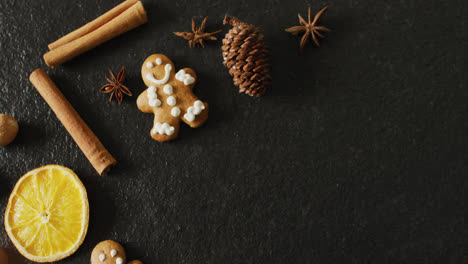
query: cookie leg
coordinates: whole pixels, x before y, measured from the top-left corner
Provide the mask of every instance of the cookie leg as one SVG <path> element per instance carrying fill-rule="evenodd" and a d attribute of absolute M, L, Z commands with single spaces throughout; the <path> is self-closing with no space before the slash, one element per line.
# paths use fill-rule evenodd
<path fill-rule="evenodd" d="M 180 127 L 180 123 L 179 118 L 169 115 L 155 114 L 154 119 L 154 124 L 151 130 L 151 134 L 152 138 L 160 142 L 164 142 L 169 141 L 176 138 L 179 132 Z"/>

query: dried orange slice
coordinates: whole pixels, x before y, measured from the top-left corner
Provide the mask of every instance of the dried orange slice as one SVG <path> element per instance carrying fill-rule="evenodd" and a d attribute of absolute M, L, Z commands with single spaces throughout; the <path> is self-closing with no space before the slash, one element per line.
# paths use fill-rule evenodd
<path fill-rule="evenodd" d="M 83 242 L 87 232 L 89 219 L 89 207 L 86 190 L 79 178 L 73 171 L 65 167 L 57 165 L 48 165 L 33 170 L 25 174 L 16 184 L 10 196 L 5 215 L 5 227 L 8 235 L 21 254 L 30 260 L 37 262 L 51 262 L 60 260 L 69 256 L 75 252 Z"/>

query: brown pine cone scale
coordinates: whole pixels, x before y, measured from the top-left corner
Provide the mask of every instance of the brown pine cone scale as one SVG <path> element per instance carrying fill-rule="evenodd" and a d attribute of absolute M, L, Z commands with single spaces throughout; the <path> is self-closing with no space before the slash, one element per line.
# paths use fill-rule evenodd
<path fill-rule="evenodd" d="M 239 87 L 239 92 L 249 94 L 247 95 L 258 97 L 262 96 L 268 88 L 271 78 L 269 73 L 270 67 L 268 57 L 268 49 L 264 43 L 264 36 L 260 32 L 258 28 L 254 26 L 241 21 L 238 18 L 227 15 L 224 20 L 224 24 L 229 24 L 233 26 L 226 35 L 222 42 L 222 52 L 224 60 L 223 64 L 229 69 L 229 73 L 233 78 L 234 84 Z"/>

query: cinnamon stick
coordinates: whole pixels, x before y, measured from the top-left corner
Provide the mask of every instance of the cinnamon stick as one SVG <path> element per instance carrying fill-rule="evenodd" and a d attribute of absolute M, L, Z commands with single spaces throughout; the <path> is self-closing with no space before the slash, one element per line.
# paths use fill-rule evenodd
<path fill-rule="evenodd" d="M 116 164 L 117 162 L 109 152 L 105 148 L 97 137 L 87 125 L 49 77 L 43 69 L 39 68 L 32 73 L 29 78 L 31 82 L 49 105 L 63 125 L 69 133 L 93 166 L 100 175 L 104 175 L 109 171 L 111 166 Z"/>
<path fill-rule="evenodd" d="M 52 43 L 48 45 L 49 49 L 52 50 L 64 45 L 85 35 L 95 30 L 113 19 L 138 2 L 140 0 L 126 0 L 94 20 L 66 35 Z"/>
<path fill-rule="evenodd" d="M 130 4 L 131 2 L 127 3 L 122 7 L 117 9 L 109 14 L 106 13 L 103 18 L 99 19 L 99 17 L 95 23 L 94 20 L 89 28 L 80 29 L 75 33 L 70 36 L 66 36 L 65 40 L 59 40 L 58 43 L 63 45 L 51 44 L 53 49 L 48 52 L 44 55 L 44 59 L 47 65 L 51 67 L 55 67 L 60 65 L 67 61 L 72 59 L 81 54 L 92 49 L 101 44 L 143 24 L 147 22 L 147 14 L 140 0 L 125 10 L 121 13 L 117 15 L 117 11 L 121 11 L 124 7 Z M 106 22 L 112 15 L 117 16 Z M 98 27 L 101 23 L 102 25 Z"/>

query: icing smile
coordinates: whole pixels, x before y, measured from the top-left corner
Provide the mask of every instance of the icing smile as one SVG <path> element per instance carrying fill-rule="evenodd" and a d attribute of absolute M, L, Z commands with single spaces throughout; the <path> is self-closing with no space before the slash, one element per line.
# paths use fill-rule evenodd
<path fill-rule="evenodd" d="M 156 79 L 152 73 L 148 73 L 145 78 L 155 84 L 162 85 L 166 83 L 169 79 L 172 68 L 173 67 L 169 64 L 166 64 L 165 67 L 165 74 L 164 78 L 160 80 Z"/>

